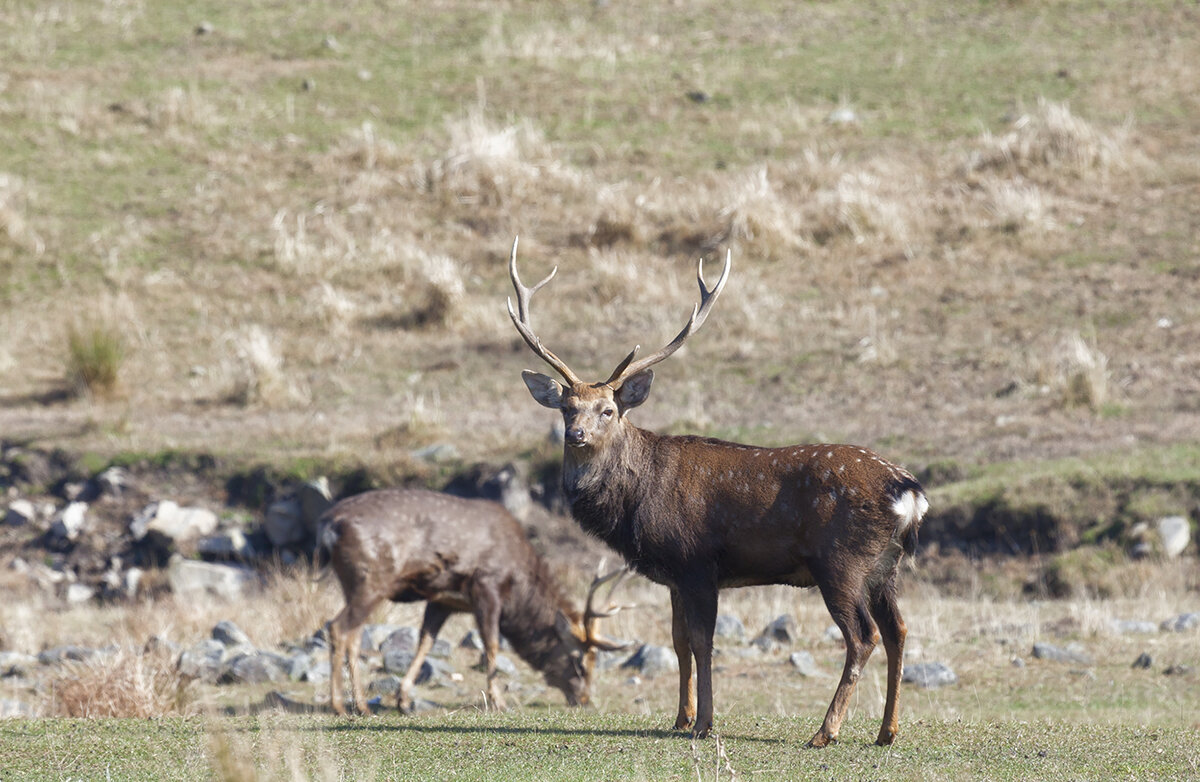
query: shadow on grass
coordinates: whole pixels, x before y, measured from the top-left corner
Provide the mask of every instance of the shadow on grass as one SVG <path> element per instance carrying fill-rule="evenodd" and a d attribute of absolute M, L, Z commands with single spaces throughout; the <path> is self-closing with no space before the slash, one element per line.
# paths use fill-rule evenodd
<path fill-rule="evenodd" d="M 407 731 L 432 734 L 484 734 L 522 736 L 544 735 L 557 736 L 667 739 L 692 740 L 688 732 L 665 729 L 545 727 L 499 726 L 490 725 L 468 726 L 415 724 L 373 723 L 363 719 L 325 726 L 312 726 L 312 730 L 347 731 Z M 775 744 L 787 743 L 785 738 L 767 738 L 749 735 L 720 733 L 722 739 Z"/>

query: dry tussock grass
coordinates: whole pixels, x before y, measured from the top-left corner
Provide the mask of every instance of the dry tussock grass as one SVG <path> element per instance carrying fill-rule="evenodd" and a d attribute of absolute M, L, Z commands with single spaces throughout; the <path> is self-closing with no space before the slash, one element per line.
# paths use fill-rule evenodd
<path fill-rule="evenodd" d="M 136 651 L 126 648 L 119 648 L 115 651 L 104 650 L 86 662 L 70 662 L 62 664 L 49 681 L 50 711 L 55 716 L 90 718 L 146 718 L 189 714 L 192 710 L 189 682 L 177 674 L 174 655 L 165 650 L 151 651 Z"/>
<path fill-rule="evenodd" d="M 1010 131 L 998 137 L 986 131 L 968 162 L 968 170 L 995 170 L 1042 180 L 1065 175 L 1082 178 L 1098 177 L 1102 179 L 1113 173 L 1134 169 L 1137 158 L 1129 141 L 1132 128 L 1129 123 L 1115 128 L 1103 129 L 1074 114 L 1067 104 L 1039 98 L 1036 109 L 1013 120 Z"/>

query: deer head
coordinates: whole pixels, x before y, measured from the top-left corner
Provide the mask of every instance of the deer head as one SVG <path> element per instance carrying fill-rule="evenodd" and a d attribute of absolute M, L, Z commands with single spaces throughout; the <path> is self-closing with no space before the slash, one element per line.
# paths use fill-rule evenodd
<path fill-rule="evenodd" d="M 530 349 L 560 374 L 566 385 L 546 375 L 528 370 L 522 372 L 522 377 L 534 399 L 543 406 L 562 411 L 566 444 L 573 449 L 603 448 L 625 425 L 625 413 L 645 402 L 654 377 L 651 367 L 675 353 L 703 323 L 726 283 L 731 266 L 731 252 L 727 255 L 721 276 L 711 289 L 705 284 L 702 258 L 698 263 L 697 272 L 701 298 L 684 327 L 671 342 L 651 355 L 636 359 L 641 346 L 635 346 L 605 381 L 594 383 L 582 382 L 568 365 L 542 344 L 530 325 L 529 306 L 531 297 L 555 276 L 557 267 L 545 278 L 531 288 L 521 283 L 516 266 L 517 241 L 515 238 L 510 257 L 509 272 L 517 297 L 517 308 L 509 298 L 508 311 L 515 326 Z"/>

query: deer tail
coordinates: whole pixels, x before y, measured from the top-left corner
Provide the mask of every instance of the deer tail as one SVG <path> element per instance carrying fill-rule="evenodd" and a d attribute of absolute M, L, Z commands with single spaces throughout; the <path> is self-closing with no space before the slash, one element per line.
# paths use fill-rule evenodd
<path fill-rule="evenodd" d="M 892 509 L 897 516 L 897 525 L 894 533 L 904 553 L 910 556 L 914 555 L 917 547 L 920 522 L 929 508 L 928 498 L 920 485 L 914 478 L 905 477 L 894 488 Z"/>

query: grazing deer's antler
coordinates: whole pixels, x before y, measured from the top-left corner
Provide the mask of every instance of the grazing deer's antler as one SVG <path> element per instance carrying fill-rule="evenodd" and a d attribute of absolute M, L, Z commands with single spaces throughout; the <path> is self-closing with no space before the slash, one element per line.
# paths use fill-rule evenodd
<path fill-rule="evenodd" d="M 598 636 L 599 621 L 604 618 L 610 618 L 622 610 L 635 607 L 630 604 L 622 605 L 615 602 L 612 598 L 614 592 L 628 576 L 630 572 L 628 567 L 621 567 L 603 575 L 599 574 L 605 566 L 602 559 L 598 568 L 598 574 L 592 583 L 586 597 L 583 623 L 588 644 L 607 651 L 615 651 L 626 647 L 630 644 L 617 642 Z M 611 582 L 608 590 L 606 608 L 598 610 L 594 604 L 597 593 L 601 587 Z"/>
<path fill-rule="evenodd" d="M 702 300 L 695 306 L 688 322 L 672 341 L 658 351 L 635 362 L 634 359 L 641 346 L 636 346 L 616 368 L 605 384 L 615 388 L 627 378 L 635 375 L 662 361 L 677 351 L 696 330 L 703 324 L 726 282 L 731 268 L 731 251 L 727 251 L 727 255 L 722 273 L 713 289 L 708 289 L 705 283 L 703 273 L 703 259 L 699 259 L 697 273 Z"/>
<path fill-rule="evenodd" d="M 517 271 L 516 258 L 518 238 L 514 238 L 509 265 L 510 277 L 517 295 L 517 310 L 514 311 L 511 297 L 508 301 L 508 311 L 514 324 L 526 343 L 536 354 L 557 371 L 573 386 L 581 381 L 566 364 L 542 344 L 540 340 L 532 330 L 529 320 L 529 302 L 533 294 L 552 280 L 557 271 L 557 265 L 549 275 L 531 288 L 522 284 Z"/>

